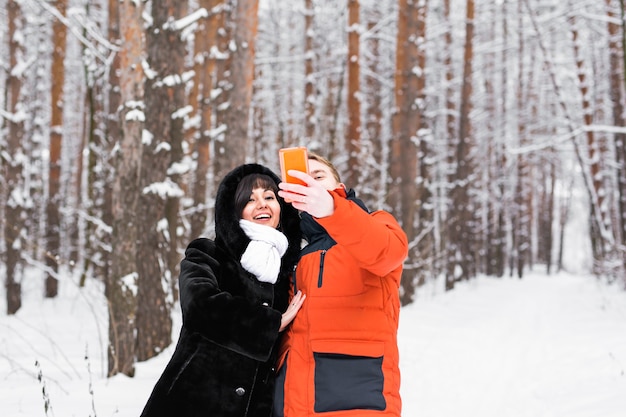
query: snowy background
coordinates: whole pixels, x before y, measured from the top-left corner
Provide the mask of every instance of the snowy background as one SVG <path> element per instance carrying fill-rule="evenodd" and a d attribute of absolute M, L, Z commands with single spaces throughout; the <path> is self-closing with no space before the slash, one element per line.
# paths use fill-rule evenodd
<path fill-rule="evenodd" d="M 616 285 L 608 285 L 590 276 L 562 273 L 550 276 L 540 272 L 531 272 L 523 279 L 482 277 L 459 285 L 451 292 L 443 292 L 443 282 L 434 282 L 419 290 L 416 302 L 402 309 L 399 336 L 402 377 L 403 417 L 626 417 L 626 293 Z M 80 291 L 70 275 L 60 285 L 60 296 L 55 299 L 44 299 L 41 272 L 34 271 L 33 276 L 24 280 L 24 305 L 16 316 L 0 316 L 0 406 L 2 417 L 138 416 L 151 390 L 172 352 L 173 345 L 159 356 L 147 362 L 137 364 L 136 377 L 105 378 L 107 323 L 106 306 L 101 285 L 92 281 Z M 180 309 L 175 309 L 174 339 L 180 326 Z"/>

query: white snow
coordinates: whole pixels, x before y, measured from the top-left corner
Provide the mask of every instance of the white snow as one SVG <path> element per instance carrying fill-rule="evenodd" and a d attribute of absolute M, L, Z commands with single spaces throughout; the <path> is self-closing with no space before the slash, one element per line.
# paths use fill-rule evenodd
<path fill-rule="evenodd" d="M 458 285 L 453 291 L 443 292 L 440 281 L 419 289 L 416 302 L 402 309 L 399 336 L 402 376 L 403 417 L 622 417 L 626 415 L 626 293 L 616 285 L 608 285 L 592 277 L 562 273 L 550 276 L 532 271 L 523 279 L 481 277 Z M 68 273 L 60 283 L 61 294 L 55 299 L 44 299 L 41 272 L 29 272 L 23 284 L 23 306 L 15 316 L 5 315 L 5 294 L 2 290 L 0 325 L 0 401 L 3 417 L 138 416 L 173 350 L 173 344 L 157 357 L 137 365 L 135 378 L 119 376 L 106 379 L 107 312 L 102 285 L 92 280 L 81 290 Z M 174 341 L 180 325 L 180 309 L 174 309 Z M 47 413 L 44 407 L 46 401 L 50 404 Z"/>

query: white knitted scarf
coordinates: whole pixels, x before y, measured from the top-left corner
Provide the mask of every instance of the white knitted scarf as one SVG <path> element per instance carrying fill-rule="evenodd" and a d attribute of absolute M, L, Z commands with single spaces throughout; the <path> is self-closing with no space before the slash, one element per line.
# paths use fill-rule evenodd
<path fill-rule="evenodd" d="M 264 282 L 268 282 L 274 284 L 277 280 L 280 269 L 281 259 L 288 247 L 288 241 L 285 235 L 272 227 L 258 224 L 247 220 L 241 219 L 239 222 L 240 226 L 245 233 L 251 240 L 241 258 L 242 267 L 256 276 L 259 281 Z"/>

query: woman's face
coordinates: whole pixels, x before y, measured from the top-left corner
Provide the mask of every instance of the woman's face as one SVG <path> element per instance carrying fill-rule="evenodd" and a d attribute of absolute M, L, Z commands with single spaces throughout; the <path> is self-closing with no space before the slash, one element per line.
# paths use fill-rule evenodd
<path fill-rule="evenodd" d="M 249 200 L 242 210 L 242 219 L 276 228 L 280 222 L 280 218 L 281 208 L 278 200 L 274 192 L 270 189 L 256 188 L 252 190 Z"/>

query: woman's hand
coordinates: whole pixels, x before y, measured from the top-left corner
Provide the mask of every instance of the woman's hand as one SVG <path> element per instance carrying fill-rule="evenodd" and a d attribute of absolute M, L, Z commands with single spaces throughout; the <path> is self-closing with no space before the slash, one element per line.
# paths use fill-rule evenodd
<path fill-rule="evenodd" d="M 305 182 L 307 185 L 303 185 L 284 182 L 278 184 L 280 189 L 278 195 L 291 203 L 296 210 L 304 211 L 317 218 L 321 218 L 329 216 L 334 213 L 334 200 L 326 188 L 312 177 L 306 173 L 295 170 L 289 170 L 288 174 Z"/>
<path fill-rule="evenodd" d="M 298 291 L 293 298 L 286 311 L 282 315 L 281 321 L 281 325 L 279 331 L 283 331 L 293 320 L 301 307 L 306 297 L 307 296 L 300 291 Z"/>

